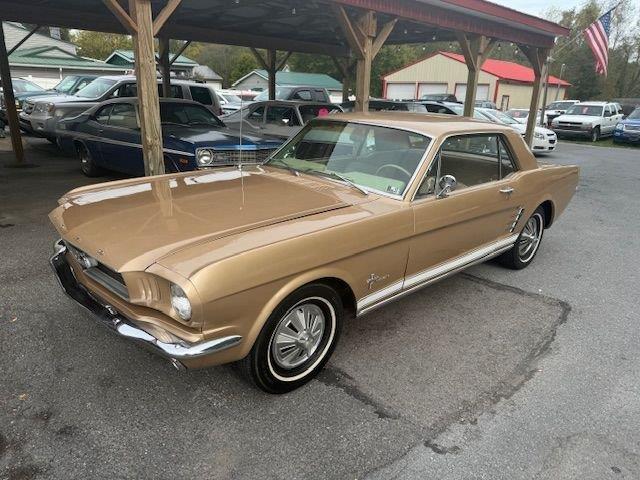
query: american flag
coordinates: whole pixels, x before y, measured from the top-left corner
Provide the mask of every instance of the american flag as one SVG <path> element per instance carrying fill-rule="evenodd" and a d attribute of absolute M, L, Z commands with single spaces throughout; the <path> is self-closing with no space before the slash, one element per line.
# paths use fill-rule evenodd
<path fill-rule="evenodd" d="M 611 23 L 611 13 L 613 8 L 599 18 L 584 31 L 587 42 L 592 51 L 596 61 L 595 66 L 596 73 L 607 76 L 609 42 L 609 38 Z"/>

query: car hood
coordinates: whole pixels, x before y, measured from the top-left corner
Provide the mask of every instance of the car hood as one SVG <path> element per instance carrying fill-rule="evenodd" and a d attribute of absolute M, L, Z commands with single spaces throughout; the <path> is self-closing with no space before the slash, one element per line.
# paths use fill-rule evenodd
<path fill-rule="evenodd" d="M 14 96 L 16 100 L 23 100 L 34 97 L 38 97 L 58 95 L 58 92 L 57 92 L 53 90 L 43 90 L 45 91 L 35 92 L 29 92 L 15 93 Z"/>
<path fill-rule="evenodd" d="M 59 94 L 55 93 L 57 94 L 42 95 L 34 97 L 34 101 L 40 103 L 40 102 L 45 103 L 55 103 L 66 102 L 83 101 L 87 101 L 91 99 L 80 98 L 74 95 Z"/>
<path fill-rule="evenodd" d="M 198 146 L 208 146 L 213 144 L 217 147 L 223 148 L 225 147 L 234 148 L 239 145 L 239 136 L 237 132 L 226 127 L 220 128 L 215 128 L 200 126 L 193 127 L 177 125 L 171 125 L 165 124 L 163 127 L 163 135 L 192 143 Z M 249 135 L 242 135 L 242 144 L 250 148 L 253 146 L 269 148 L 276 148 L 283 142 L 275 142 L 261 137 Z"/>
<path fill-rule="evenodd" d="M 375 195 L 364 196 L 350 188 L 334 182 L 313 179 L 306 176 L 298 177 L 282 169 L 256 166 L 241 171 L 235 168 L 215 169 L 106 183 L 72 190 L 59 200 L 60 205 L 50 213 L 49 217 L 64 239 L 117 271 L 141 271 L 168 255 L 193 245 L 243 233 L 266 226 L 374 200 Z"/>
<path fill-rule="evenodd" d="M 561 115 L 553 120 L 555 121 L 561 122 L 588 123 L 599 121 L 602 118 L 598 116 L 584 115 Z"/>
<path fill-rule="evenodd" d="M 626 118 L 628 119 L 621 120 L 618 122 L 625 125 L 629 125 L 640 126 L 640 119 L 630 119 Z"/>
<path fill-rule="evenodd" d="M 509 126 L 511 127 L 522 134 L 526 134 L 526 124 L 510 124 Z M 543 127 L 537 126 L 536 126 L 534 130 L 537 133 L 541 133 L 545 135 L 554 133 L 553 131 Z"/>

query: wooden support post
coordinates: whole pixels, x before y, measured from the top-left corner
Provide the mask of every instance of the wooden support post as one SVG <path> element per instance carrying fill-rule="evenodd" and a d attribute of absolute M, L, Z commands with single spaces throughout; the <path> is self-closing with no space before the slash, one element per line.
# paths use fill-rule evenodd
<path fill-rule="evenodd" d="M 254 56 L 262 69 L 266 70 L 268 75 L 268 84 L 269 100 L 275 100 L 276 86 L 276 79 L 277 71 L 281 70 L 285 65 L 292 53 L 291 51 L 286 52 L 284 56 L 277 62 L 277 51 L 274 49 L 267 50 L 267 58 L 265 59 L 256 48 L 250 48 Z"/>
<path fill-rule="evenodd" d="M 276 50 L 269 49 L 267 53 L 268 79 L 268 90 L 269 100 L 275 100 L 276 96 L 276 74 L 277 70 L 276 63 Z"/>
<path fill-rule="evenodd" d="M 134 37 L 134 47 L 139 115 L 140 119 L 142 143 L 146 175 L 156 175 L 165 173 L 157 81 L 156 74 L 156 64 L 154 44 L 151 0 L 129 0 L 130 11 L 137 26 L 137 33 Z"/>
<path fill-rule="evenodd" d="M 525 141 L 530 148 L 532 147 L 536 122 L 538 108 L 539 106 L 543 80 L 546 75 L 546 70 L 548 67 L 546 60 L 549 54 L 549 49 L 541 48 L 537 48 L 521 45 L 520 48 L 530 62 L 534 71 L 534 81 L 529 113 L 527 120 L 527 126 L 525 136 Z"/>
<path fill-rule="evenodd" d="M 4 29 L 0 20 L 0 75 L 5 103 L 6 113 L 9 125 L 12 144 L 17 166 L 21 166 L 25 165 L 24 151 L 20 132 L 19 123 L 14 96 L 9 63 L 5 40 Z"/>
<path fill-rule="evenodd" d="M 363 56 L 357 60 L 356 69 L 356 98 L 354 111 L 359 112 L 368 112 L 369 108 L 370 87 L 371 77 L 371 67 L 373 59 L 373 43 L 376 35 L 377 27 L 377 20 L 374 12 L 368 10 L 361 18 L 359 22 L 360 31 L 364 34 L 361 45 Z"/>
<path fill-rule="evenodd" d="M 169 54 L 170 42 L 168 37 L 159 37 L 159 61 L 162 78 L 163 92 L 163 97 L 167 98 L 171 98 L 171 75 Z"/>
<path fill-rule="evenodd" d="M 481 35 L 477 36 L 470 36 L 461 32 L 456 32 L 457 37 L 468 68 L 468 73 L 463 116 L 473 117 L 478 83 L 479 73 L 484 62 L 487 58 L 491 51 L 495 42 L 494 40 Z"/>
<path fill-rule="evenodd" d="M 382 47 L 395 26 L 397 19 L 393 19 L 383 26 L 378 34 L 376 14 L 372 11 L 365 11 L 354 24 L 343 6 L 334 4 L 332 7 L 348 43 L 356 57 L 356 99 L 354 111 L 361 112 L 367 112 L 369 107 L 370 86 L 371 78 L 371 65 L 373 60 Z"/>
<path fill-rule="evenodd" d="M 345 102 L 349 101 L 349 83 L 351 79 L 356 62 L 353 60 L 348 59 L 343 63 L 339 58 L 335 57 L 331 57 L 334 64 L 338 70 L 341 76 L 342 84 L 342 101 Z"/>

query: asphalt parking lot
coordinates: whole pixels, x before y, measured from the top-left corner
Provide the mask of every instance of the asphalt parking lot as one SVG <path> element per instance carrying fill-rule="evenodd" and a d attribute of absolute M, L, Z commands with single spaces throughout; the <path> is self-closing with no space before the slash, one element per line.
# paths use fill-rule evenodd
<path fill-rule="evenodd" d="M 250 387 L 232 366 L 179 373 L 162 360 L 110 334 L 63 296 L 47 264 L 56 234 L 45 216 L 63 192 L 90 181 L 81 175 L 76 160 L 59 155 L 51 144 L 28 138 L 27 154 L 40 167 L 20 170 L 0 168 L 0 234 L 2 249 L 0 268 L 0 478 L 17 479 L 133 478 L 388 479 L 635 479 L 640 478 L 640 368 L 638 316 L 639 275 L 636 258 L 640 245 L 640 151 L 565 144 L 545 160 L 564 164 L 575 163 L 582 167 L 580 189 L 562 218 L 547 232 L 535 262 L 527 269 L 515 273 L 488 262 L 347 324 L 337 352 L 321 376 L 295 393 L 272 397 Z M 8 159 L 7 140 L 1 140 L 0 164 Z"/>

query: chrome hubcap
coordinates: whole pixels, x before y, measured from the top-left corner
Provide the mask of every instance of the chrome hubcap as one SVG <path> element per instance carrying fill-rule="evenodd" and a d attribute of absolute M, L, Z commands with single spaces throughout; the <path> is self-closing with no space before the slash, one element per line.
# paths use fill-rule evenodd
<path fill-rule="evenodd" d="M 296 306 L 284 316 L 275 329 L 271 345 L 272 354 L 275 362 L 279 367 L 289 370 L 299 366 L 305 362 L 314 354 L 321 342 L 325 328 L 325 315 L 320 307 L 311 303 L 303 303 Z"/>
<path fill-rule="evenodd" d="M 531 260 L 539 245 L 541 239 L 543 228 L 542 219 L 539 214 L 534 214 L 527 222 L 521 234 L 518 246 L 518 253 L 521 261 L 525 263 Z"/>

